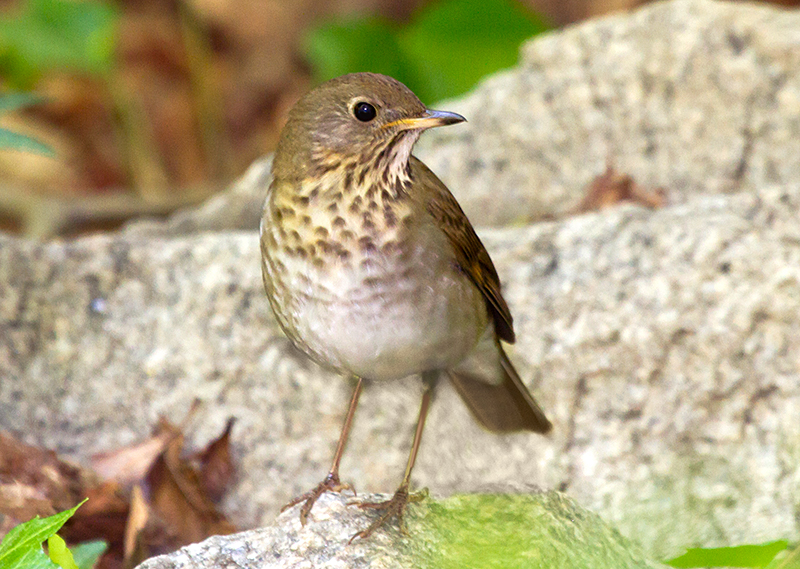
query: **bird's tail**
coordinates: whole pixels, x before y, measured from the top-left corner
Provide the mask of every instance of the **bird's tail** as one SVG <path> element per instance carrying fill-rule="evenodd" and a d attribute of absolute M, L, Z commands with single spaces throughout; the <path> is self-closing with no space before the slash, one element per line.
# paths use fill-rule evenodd
<path fill-rule="evenodd" d="M 528 430 L 544 434 L 552 430 L 552 425 L 538 404 L 523 383 L 499 342 L 495 338 L 494 343 L 493 357 L 489 356 L 494 361 L 487 365 L 486 355 L 479 355 L 483 361 L 480 366 L 466 365 L 447 371 L 450 379 L 457 391 L 479 423 L 489 430 L 496 432 L 508 432 Z M 480 352 L 488 352 L 488 345 L 483 350 L 479 347 Z"/>

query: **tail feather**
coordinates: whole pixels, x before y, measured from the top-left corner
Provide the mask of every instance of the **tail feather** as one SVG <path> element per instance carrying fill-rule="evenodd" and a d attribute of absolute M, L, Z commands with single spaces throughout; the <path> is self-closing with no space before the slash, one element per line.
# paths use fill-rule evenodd
<path fill-rule="evenodd" d="M 490 383 L 496 378 L 486 378 L 468 370 L 459 369 L 447 371 L 452 383 L 476 419 L 486 428 L 495 432 L 508 432 L 528 430 L 544 434 L 552 430 L 552 425 L 538 404 L 525 386 L 499 343 L 495 345 L 499 351 L 500 367 L 503 376 L 501 383 Z"/>

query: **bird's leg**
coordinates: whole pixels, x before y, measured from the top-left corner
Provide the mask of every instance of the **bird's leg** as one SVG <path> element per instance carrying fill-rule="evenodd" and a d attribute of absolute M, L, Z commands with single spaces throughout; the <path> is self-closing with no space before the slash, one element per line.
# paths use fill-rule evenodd
<path fill-rule="evenodd" d="M 377 509 L 385 511 L 365 529 L 357 533 L 350 539 L 350 543 L 357 538 L 365 539 L 394 516 L 398 518 L 401 531 L 405 533 L 403 514 L 408 503 L 422 500 L 427 493 L 425 491 L 410 495 L 409 488 L 410 478 L 417 456 L 435 382 L 438 377 L 438 373 L 426 372 L 423 376 L 424 389 L 417 424 L 411 450 L 401 484 L 391 499 L 387 501 L 377 502 L 368 502 L 357 504 L 360 509 Z"/>
<path fill-rule="evenodd" d="M 346 418 L 340 435 L 330 470 L 324 480 L 315 488 L 295 498 L 282 508 L 281 512 L 300 503 L 304 502 L 300 512 L 301 525 L 305 525 L 309 514 L 314 504 L 321 495 L 326 492 L 340 492 L 344 490 L 351 490 L 355 493 L 353 486 L 348 483 L 341 483 L 339 476 L 339 466 L 363 386 L 363 379 L 359 377 L 354 391 L 352 395 Z"/>

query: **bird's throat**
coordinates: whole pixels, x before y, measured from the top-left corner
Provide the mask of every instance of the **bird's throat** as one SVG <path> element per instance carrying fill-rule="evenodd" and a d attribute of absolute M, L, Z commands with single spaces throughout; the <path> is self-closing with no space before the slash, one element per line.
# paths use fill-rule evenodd
<path fill-rule="evenodd" d="M 365 146 L 361 151 L 345 155 L 323 148 L 316 149 L 312 154 L 308 168 L 301 180 L 296 180 L 294 184 L 307 180 L 319 182 L 318 186 L 346 193 L 353 191 L 365 193 L 374 186 L 380 186 L 382 190 L 387 191 L 396 199 L 411 186 L 411 170 L 409 162 L 413 146 L 419 137 L 419 133 L 412 131 L 399 132 L 395 137 Z"/>
<path fill-rule="evenodd" d="M 381 164 L 383 170 L 381 174 L 382 180 L 387 186 L 403 191 L 410 183 L 410 167 L 409 160 L 412 148 L 419 136 L 419 133 L 411 132 L 404 132 L 392 141 L 388 146 L 387 158 L 385 164 Z"/>

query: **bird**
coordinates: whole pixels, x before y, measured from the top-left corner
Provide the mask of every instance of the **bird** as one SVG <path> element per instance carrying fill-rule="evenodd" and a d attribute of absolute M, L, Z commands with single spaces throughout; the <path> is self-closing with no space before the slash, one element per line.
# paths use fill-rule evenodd
<path fill-rule="evenodd" d="M 434 387 L 441 377 L 447 377 L 478 423 L 490 431 L 502 433 L 526 430 L 546 435 L 553 427 L 519 376 L 500 342 L 515 342 L 512 314 L 502 294 L 498 274 L 488 253 L 461 207 L 443 182 L 410 152 L 424 130 L 463 122 L 467 119 L 456 113 L 428 109 L 408 87 L 390 76 L 363 72 L 333 78 L 308 92 L 291 108 L 276 149 L 260 227 L 262 274 L 267 297 L 277 322 L 292 343 L 320 366 L 355 379 L 355 386 L 329 472 L 318 486 L 290 501 L 283 510 L 301 503 L 300 520 L 304 526 L 316 500 L 324 493 L 354 489 L 340 479 L 339 466 L 364 383 L 420 376 L 424 388 L 411 450 L 400 486 L 389 501 L 360 503 L 360 508 L 381 510 L 381 515 L 352 539 L 365 538 L 396 516 L 403 529 L 403 512 L 414 496 L 408 489 Z"/>

